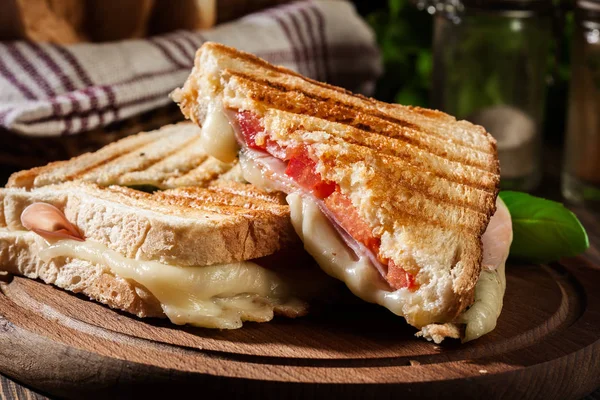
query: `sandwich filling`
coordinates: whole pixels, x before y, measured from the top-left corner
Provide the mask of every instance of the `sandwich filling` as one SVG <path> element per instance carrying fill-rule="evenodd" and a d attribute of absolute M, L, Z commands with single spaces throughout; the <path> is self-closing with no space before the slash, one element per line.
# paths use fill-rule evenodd
<path fill-rule="evenodd" d="M 165 314 L 174 324 L 182 325 L 187 324 L 209 328 L 232 329 L 241 327 L 244 320 L 267 321 L 273 319 L 273 305 L 285 303 L 289 309 L 304 310 L 305 304 L 293 297 L 291 288 L 273 272 L 251 261 L 198 267 L 182 267 L 158 262 L 129 259 L 97 242 L 89 241 L 61 240 L 45 246 L 39 253 L 40 260 L 47 262 L 60 258 L 80 259 L 96 264 L 107 266 L 113 274 L 121 278 L 135 281 L 144 287 L 158 299 Z"/>

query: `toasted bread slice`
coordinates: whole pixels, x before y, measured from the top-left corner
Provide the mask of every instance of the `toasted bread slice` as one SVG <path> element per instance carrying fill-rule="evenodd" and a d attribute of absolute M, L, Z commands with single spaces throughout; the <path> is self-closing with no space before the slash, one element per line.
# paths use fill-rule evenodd
<path fill-rule="evenodd" d="M 203 127 L 203 134 L 222 137 L 222 146 L 227 146 L 233 135 L 243 150 L 242 165 L 247 180 L 258 185 L 300 194 L 317 204 L 348 243 L 368 254 L 396 298 L 395 305 L 363 293 L 368 282 L 362 282 L 353 291 L 366 300 L 382 303 L 417 327 L 453 321 L 473 302 L 475 286 L 481 271 L 482 247 L 481 238 L 494 211 L 499 182 L 499 167 L 495 141 L 483 128 L 436 111 L 390 104 L 350 93 L 346 90 L 306 78 L 292 71 L 268 63 L 252 55 L 215 43 L 205 43 L 197 53 L 194 69 L 182 89 L 174 90 L 173 99 L 178 102 L 185 116 Z M 214 128 L 222 118 L 227 118 L 236 131 Z M 341 277 L 344 265 L 338 264 L 330 274 Z M 328 249 L 316 248 L 311 253 L 316 257 Z M 207 149 L 212 155 L 223 154 L 223 147 L 214 152 Z M 302 231 L 302 222 L 294 224 L 297 231 Z M 298 210 L 310 208 L 305 202 Z"/>
<path fill-rule="evenodd" d="M 289 209 L 276 194 L 259 199 L 245 194 L 245 184 L 233 182 L 226 184 L 239 189 L 235 194 L 212 188 L 181 188 L 151 194 L 123 187 L 114 186 L 102 188 L 94 184 L 75 182 L 68 182 L 28 191 L 21 189 L 0 189 L 1 206 L 0 225 L 14 231 L 25 230 L 20 220 L 23 210 L 33 202 L 43 202 L 53 205 L 63 212 L 68 220 L 74 223 L 86 238 L 99 242 L 129 258 L 175 263 L 182 266 L 209 265 L 243 261 L 271 255 L 297 239 L 289 222 Z"/>
<path fill-rule="evenodd" d="M 19 187 L 30 189 L 70 181 L 83 181 L 95 183 L 102 186 L 115 185 L 138 187 L 144 186 L 163 189 L 185 186 L 205 186 L 222 175 L 231 172 L 222 179 L 240 181 L 240 176 L 235 174 L 238 169 L 230 172 L 236 163 L 224 163 L 207 155 L 199 144 L 200 132 L 198 127 L 188 122 L 166 126 L 156 131 L 144 132 L 122 139 L 95 152 L 83 154 L 70 160 L 51 163 L 48 165 L 14 173 L 9 180 L 6 187 Z"/>
<path fill-rule="evenodd" d="M 117 186 L 104 187 L 84 182 L 69 182 L 28 190 L 21 188 L 0 189 L 0 270 L 33 278 L 76 293 L 82 293 L 95 300 L 141 317 L 168 317 L 176 324 L 191 323 L 202 327 L 237 328 L 245 321 L 269 321 L 274 313 L 293 317 L 305 314 L 308 306 L 296 297 L 295 289 L 300 281 L 315 272 L 309 265 L 289 271 L 281 266 L 275 271 L 269 261 L 260 261 L 279 252 L 291 251 L 298 240 L 289 221 L 289 208 L 280 195 L 266 193 L 243 183 L 218 181 L 207 188 L 194 187 L 173 189 L 148 193 Z M 52 204 L 75 226 L 85 240 L 81 242 L 66 240 L 53 241 L 26 229 L 22 219 L 24 209 L 32 203 Z"/>

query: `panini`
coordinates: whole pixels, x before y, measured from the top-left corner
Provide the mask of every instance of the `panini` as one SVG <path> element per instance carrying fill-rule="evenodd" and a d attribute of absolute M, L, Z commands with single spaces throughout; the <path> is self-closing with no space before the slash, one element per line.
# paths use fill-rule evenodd
<path fill-rule="evenodd" d="M 252 55 L 215 43 L 205 43 L 197 54 L 194 67 L 184 86 L 171 94 L 185 115 L 202 128 L 202 144 L 206 152 L 227 162 L 239 152 L 239 162 L 245 179 L 259 187 L 287 192 L 293 223 L 307 250 L 327 273 L 344 281 L 354 293 L 365 300 L 381 304 L 403 317 L 427 337 L 438 341 L 445 336 L 465 337 L 465 323 L 460 321 L 466 310 L 474 304 L 475 290 L 481 275 L 483 255 L 482 237 L 495 211 L 500 176 L 495 139 L 481 127 L 437 111 L 386 103 L 350 93 L 346 90 L 306 78 L 292 71 L 268 63 Z M 508 254 L 506 244 L 499 259 L 502 265 Z"/>

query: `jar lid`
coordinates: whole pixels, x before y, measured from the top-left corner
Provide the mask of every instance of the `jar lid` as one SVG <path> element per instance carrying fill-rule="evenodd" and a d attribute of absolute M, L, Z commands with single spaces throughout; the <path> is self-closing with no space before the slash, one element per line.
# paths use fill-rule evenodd
<path fill-rule="evenodd" d="M 575 9 L 576 21 L 579 23 L 592 29 L 598 29 L 600 22 L 600 0 L 577 0 Z"/>
<path fill-rule="evenodd" d="M 416 5 L 418 9 L 426 9 L 431 15 L 438 12 L 452 14 L 466 11 L 483 12 L 495 12 L 505 14 L 514 14 L 517 16 L 528 16 L 538 14 L 549 14 L 553 9 L 553 0 L 410 0 Z M 591 2 L 597 0 L 587 0 Z"/>
<path fill-rule="evenodd" d="M 591 11 L 600 12 L 600 0 L 578 0 L 576 3 L 577 8 L 581 8 L 582 9 Z"/>
<path fill-rule="evenodd" d="M 466 8 L 472 8 L 489 10 L 510 11 L 523 11 L 546 12 L 551 10 L 553 6 L 552 0 L 462 0 L 462 2 Z"/>

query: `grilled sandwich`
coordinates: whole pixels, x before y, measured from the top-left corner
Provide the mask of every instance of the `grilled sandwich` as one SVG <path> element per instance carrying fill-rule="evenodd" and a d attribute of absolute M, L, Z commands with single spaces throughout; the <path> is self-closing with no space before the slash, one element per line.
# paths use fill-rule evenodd
<path fill-rule="evenodd" d="M 309 79 L 287 69 L 272 65 L 252 55 L 215 43 L 205 43 L 197 53 L 193 70 L 182 88 L 171 93 L 185 115 L 202 128 L 201 144 L 207 153 L 223 161 L 232 161 L 237 153 L 244 178 L 258 187 L 286 192 L 293 224 L 305 247 L 327 273 L 345 282 L 354 293 L 365 300 L 383 305 L 419 329 L 419 334 L 438 342 L 445 337 L 458 337 L 469 340 L 489 332 L 495 325 L 501 308 L 504 289 L 504 265 L 512 237 L 509 214 L 499 200 L 495 225 L 502 236 L 486 258 L 482 238 L 497 208 L 499 166 L 495 141 L 483 128 L 436 111 L 385 103 L 353 94 L 343 89 Z"/>
<path fill-rule="evenodd" d="M 188 122 L 128 138 L 100 150 L 73 159 L 13 175 L 7 188 L 0 189 L 0 270 L 45 282 L 141 317 L 166 317 L 176 324 L 189 324 L 201 327 L 231 329 L 240 327 L 244 321 L 268 322 L 276 314 L 291 317 L 304 315 L 307 311 L 308 294 L 318 291 L 324 275 L 305 252 L 291 224 L 289 208 L 281 194 L 270 194 L 238 180 L 234 164 L 218 162 L 196 148 L 199 129 Z M 197 186 L 166 188 L 193 181 Z M 146 192 L 125 186 L 145 186 Z"/>

